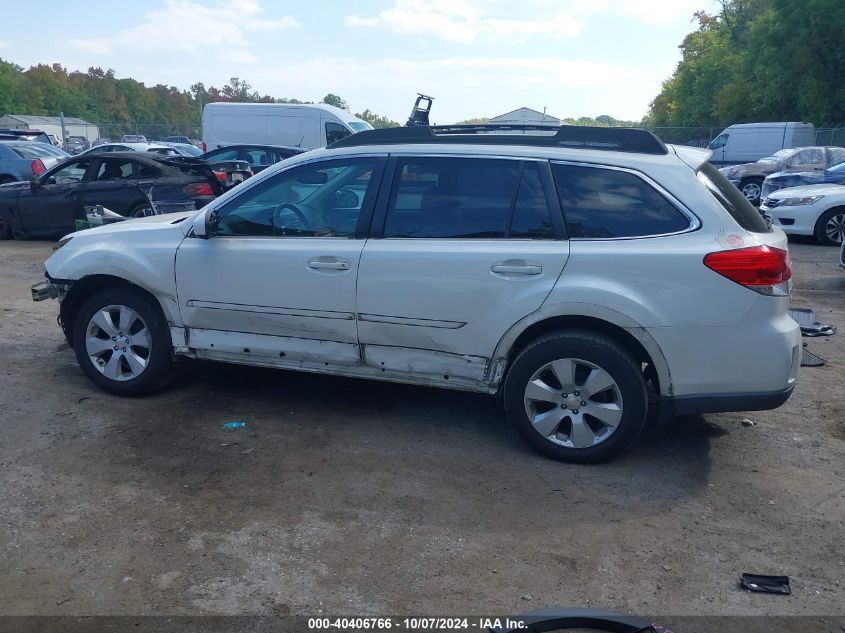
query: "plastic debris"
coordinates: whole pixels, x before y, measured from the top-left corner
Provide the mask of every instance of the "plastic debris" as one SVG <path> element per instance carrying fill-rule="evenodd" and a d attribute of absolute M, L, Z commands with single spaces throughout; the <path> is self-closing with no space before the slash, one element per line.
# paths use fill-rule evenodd
<path fill-rule="evenodd" d="M 749 419 L 743 419 L 742 421 L 742 425 L 746 427 L 752 427 L 756 425 L 756 423 Z"/>
<path fill-rule="evenodd" d="M 229 430 L 234 430 L 246 427 L 246 423 L 241 421 L 231 421 L 226 423 L 222 426 Z"/>
<path fill-rule="evenodd" d="M 740 582 L 741 586 L 749 591 L 767 593 L 771 593 L 787 595 L 791 594 L 791 590 L 788 576 L 767 576 L 743 573 Z"/>

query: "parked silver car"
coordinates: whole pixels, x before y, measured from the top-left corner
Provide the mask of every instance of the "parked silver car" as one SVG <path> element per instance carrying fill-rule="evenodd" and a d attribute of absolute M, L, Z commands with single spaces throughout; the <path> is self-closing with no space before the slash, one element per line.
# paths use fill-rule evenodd
<path fill-rule="evenodd" d="M 33 177 L 45 172 L 51 167 L 70 155 L 62 150 L 47 144 L 27 141 L 0 141 L 0 185 L 16 181 L 29 180 Z"/>

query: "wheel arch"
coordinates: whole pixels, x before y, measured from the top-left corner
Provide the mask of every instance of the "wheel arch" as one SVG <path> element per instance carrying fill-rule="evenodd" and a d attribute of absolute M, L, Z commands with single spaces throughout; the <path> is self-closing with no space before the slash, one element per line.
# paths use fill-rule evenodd
<path fill-rule="evenodd" d="M 530 315 L 513 326 L 502 338 L 496 348 L 491 365 L 491 385 L 494 389 L 503 384 L 506 372 L 515 356 L 532 341 L 546 333 L 567 329 L 579 329 L 597 332 L 611 337 L 625 348 L 639 363 L 646 363 L 654 369 L 655 386 L 661 395 L 671 395 L 673 391 L 671 376 L 668 364 L 658 344 L 647 330 L 625 315 L 612 310 L 593 305 L 583 305 L 580 309 L 564 312 L 546 313 L 540 312 Z"/>
<path fill-rule="evenodd" d="M 87 299 L 94 294 L 108 288 L 120 287 L 129 289 L 145 296 L 154 302 L 166 320 L 167 316 L 158 298 L 148 290 L 123 278 L 106 274 L 95 274 L 86 276 L 72 283 L 69 287 L 60 304 L 59 321 L 68 343 L 73 348 L 73 332 L 76 316 L 80 308 Z"/>

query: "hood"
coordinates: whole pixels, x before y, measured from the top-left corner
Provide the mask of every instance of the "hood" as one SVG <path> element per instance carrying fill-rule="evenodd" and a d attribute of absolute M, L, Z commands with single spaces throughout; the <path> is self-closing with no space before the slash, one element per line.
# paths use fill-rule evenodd
<path fill-rule="evenodd" d="M 763 176 L 772 174 L 781 170 L 781 165 L 777 162 L 755 162 L 736 165 L 726 169 L 726 176 L 733 178 L 741 178 L 749 176 Z"/>
<path fill-rule="evenodd" d="M 71 235 L 75 236 L 96 237 L 142 231 L 166 230 L 171 229 L 175 226 L 183 224 L 189 228 L 182 230 L 186 235 L 192 223 L 184 221 L 196 215 L 197 211 L 173 213 L 120 221 L 80 231 Z"/>
<path fill-rule="evenodd" d="M 845 185 L 827 184 L 814 184 L 808 185 L 781 189 L 776 192 L 772 193 L 770 197 L 779 200 L 792 197 L 807 197 L 817 195 L 839 195 L 845 198 Z"/>
<path fill-rule="evenodd" d="M 773 173 L 768 177 L 772 180 L 789 179 L 802 180 L 808 182 L 823 182 L 825 175 L 823 171 L 817 170 L 815 171 L 791 172 L 785 171 L 781 171 Z"/>

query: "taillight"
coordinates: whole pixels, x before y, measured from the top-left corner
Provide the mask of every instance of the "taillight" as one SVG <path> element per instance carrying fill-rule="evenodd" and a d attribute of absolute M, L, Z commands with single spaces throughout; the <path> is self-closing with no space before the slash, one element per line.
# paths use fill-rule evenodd
<path fill-rule="evenodd" d="M 218 181 L 225 183 L 227 180 L 227 174 L 225 170 L 213 170 L 214 174 Z"/>
<path fill-rule="evenodd" d="M 205 183 L 190 183 L 184 187 L 184 192 L 190 196 L 214 196 L 215 192 L 214 191 L 209 183 L 203 182 Z"/>
<path fill-rule="evenodd" d="M 46 168 L 43 162 L 39 159 L 32 160 L 31 167 L 32 175 L 37 176 L 46 172 Z"/>
<path fill-rule="evenodd" d="M 709 268 L 732 281 L 764 295 L 775 296 L 787 296 L 789 292 L 789 281 L 792 275 L 790 258 L 787 250 L 762 245 L 752 247 L 708 253 L 702 262 Z"/>
<path fill-rule="evenodd" d="M 202 142 L 202 149 L 203 153 L 206 153 L 207 151 L 207 147 L 205 142 Z"/>

